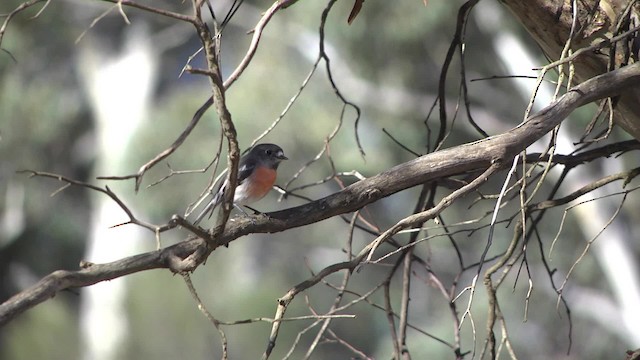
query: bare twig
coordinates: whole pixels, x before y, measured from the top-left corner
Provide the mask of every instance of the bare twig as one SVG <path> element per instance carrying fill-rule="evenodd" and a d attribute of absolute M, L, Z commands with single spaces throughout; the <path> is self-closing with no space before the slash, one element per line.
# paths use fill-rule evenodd
<path fill-rule="evenodd" d="M 191 280 L 189 273 L 183 273 L 182 275 L 185 282 L 192 296 L 196 302 L 198 308 L 207 318 L 214 326 L 218 331 L 220 337 L 222 348 L 222 359 L 224 360 L 228 359 L 228 344 L 226 336 L 220 325 L 221 324 L 207 309 L 202 302 L 195 289 Z"/>
<path fill-rule="evenodd" d="M 50 0 L 33 0 L 22 3 L 18 6 L 8 14 L 4 15 L 5 19 L 3 23 L 0 27 L 0 47 L 1 49 L 2 41 L 7 29 L 8 25 L 14 16 L 23 11 L 37 4 L 42 2 L 46 2 L 42 9 L 44 9 Z M 35 17 L 36 17 L 41 13 L 39 12 Z"/>
<path fill-rule="evenodd" d="M 185 22 L 194 23 L 194 18 L 190 16 L 162 9 L 142 4 L 134 1 L 126 0 L 100 0 L 102 1 L 116 4 L 120 9 L 123 5 L 130 7 L 139 9 L 150 13 L 159 15 L 181 21 Z"/>
<path fill-rule="evenodd" d="M 30 177 L 40 177 L 51 178 L 66 183 L 63 187 L 54 192 L 52 196 L 72 185 L 87 188 L 104 194 L 110 197 L 126 214 L 129 218 L 128 222 L 112 225 L 115 227 L 130 224 L 138 225 L 155 233 L 161 227 L 144 221 L 137 219 L 127 205 L 107 186 L 103 188 L 87 183 L 68 178 L 58 174 L 28 170 L 22 170 L 17 173 L 26 173 L 30 175 Z"/>
<path fill-rule="evenodd" d="M 456 51 L 462 48 L 464 39 L 464 31 L 466 27 L 466 23 L 471 10 L 480 0 L 469 0 L 460 7 L 458 12 L 456 28 L 456 32 L 447 52 L 445 60 L 440 75 L 438 89 L 438 96 L 440 121 L 440 125 L 434 149 L 439 149 L 442 145 L 447 133 L 447 122 L 446 99 L 445 93 L 446 89 L 446 84 L 448 71 Z"/>

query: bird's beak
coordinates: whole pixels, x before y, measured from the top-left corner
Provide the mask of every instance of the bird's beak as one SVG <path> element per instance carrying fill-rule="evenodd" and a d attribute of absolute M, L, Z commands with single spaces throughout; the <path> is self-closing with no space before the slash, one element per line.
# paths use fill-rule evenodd
<path fill-rule="evenodd" d="M 282 151 L 280 151 L 276 153 L 276 158 L 280 160 L 288 160 L 288 159 L 284 154 Z"/>

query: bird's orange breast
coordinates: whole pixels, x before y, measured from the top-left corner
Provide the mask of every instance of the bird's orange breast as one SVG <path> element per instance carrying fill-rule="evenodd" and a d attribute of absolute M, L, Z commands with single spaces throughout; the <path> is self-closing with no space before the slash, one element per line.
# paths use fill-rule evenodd
<path fill-rule="evenodd" d="M 262 197 L 266 195 L 271 189 L 276 179 L 277 174 L 275 170 L 268 168 L 264 167 L 260 167 L 255 169 L 249 180 L 249 192 L 251 197 Z"/>

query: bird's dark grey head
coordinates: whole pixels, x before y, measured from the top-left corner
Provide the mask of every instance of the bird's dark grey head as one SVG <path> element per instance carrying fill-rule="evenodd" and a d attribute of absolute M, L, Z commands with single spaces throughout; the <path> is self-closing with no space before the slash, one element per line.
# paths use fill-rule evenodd
<path fill-rule="evenodd" d="M 265 143 L 256 145 L 251 149 L 249 153 L 255 154 L 272 160 L 276 162 L 280 162 L 280 161 L 289 159 L 284 155 L 284 152 L 280 146 L 273 144 Z"/>

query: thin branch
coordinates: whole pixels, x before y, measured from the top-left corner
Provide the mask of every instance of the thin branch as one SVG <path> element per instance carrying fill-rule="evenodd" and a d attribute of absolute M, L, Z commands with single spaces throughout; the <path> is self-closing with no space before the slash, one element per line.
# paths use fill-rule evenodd
<path fill-rule="evenodd" d="M 235 126 L 232 120 L 231 115 L 227 107 L 225 93 L 226 89 L 223 83 L 219 52 L 221 47 L 219 36 L 213 36 L 213 34 L 219 34 L 218 22 L 214 19 L 213 24 L 214 28 L 212 33 L 207 25 L 202 19 L 201 12 L 201 3 L 195 0 L 194 4 L 195 26 L 203 46 L 208 69 L 211 73 L 209 77 L 213 93 L 212 100 L 221 126 L 222 132 L 227 140 L 228 153 L 227 158 L 227 177 L 225 190 L 222 198 L 221 211 L 219 211 L 217 221 L 211 236 L 214 238 L 223 232 L 233 206 L 233 199 L 237 183 L 240 154 Z"/>
<path fill-rule="evenodd" d="M 100 1 L 109 2 L 117 5 L 120 7 L 123 5 L 143 10 L 150 13 L 159 15 L 181 21 L 182 21 L 194 24 L 195 20 L 193 17 L 186 15 L 146 5 L 138 3 L 134 1 L 126 0 L 102 0 Z"/>
<path fill-rule="evenodd" d="M 345 269 L 353 270 L 355 265 L 353 261 L 334 264 L 325 268 L 317 274 L 293 287 L 282 297 L 278 301 L 278 305 L 274 319 L 278 320 L 283 318 L 288 306 L 297 294 L 307 289 L 316 284 L 329 275 Z M 273 324 L 269 338 L 267 347 L 262 357 L 263 360 L 268 359 L 275 346 L 278 335 L 280 329 L 281 321 L 278 321 Z"/>
<path fill-rule="evenodd" d="M 615 181 L 624 180 L 623 187 L 640 174 L 640 167 L 638 167 L 633 169 L 615 174 L 610 175 L 590 183 L 571 193 L 561 198 L 545 200 L 536 204 L 533 204 L 528 207 L 527 212 L 537 211 L 559 206 L 564 205 L 582 196 L 610 183 Z"/>
<path fill-rule="evenodd" d="M 54 179 L 66 183 L 65 185 L 53 193 L 52 196 L 53 196 L 71 185 L 82 187 L 105 194 L 111 198 L 126 214 L 129 218 L 129 221 L 121 224 L 114 224 L 113 227 L 131 224 L 135 224 L 147 229 L 155 233 L 160 227 L 144 221 L 137 219 L 127 205 L 107 186 L 103 188 L 87 183 L 68 178 L 58 174 L 28 170 L 22 170 L 17 172 L 29 174 L 30 177 L 41 177 Z"/>
<path fill-rule="evenodd" d="M 8 25 L 14 16 L 23 11 L 39 3 L 47 1 L 45 2 L 47 3 L 43 6 L 43 10 L 46 7 L 50 0 L 33 0 L 22 3 L 14 9 L 14 10 L 7 14 L 2 16 L 6 17 L 0 29 L 0 47 L 1 49 L 2 42 L 7 29 Z M 39 16 L 40 12 L 37 13 L 35 17 Z"/>
<path fill-rule="evenodd" d="M 183 273 L 182 275 L 185 282 L 188 288 L 190 293 L 196 302 L 198 308 L 207 318 L 214 326 L 218 331 L 220 337 L 222 349 L 222 360 L 228 360 L 228 344 L 226 336 L 224 332 L 220 326 L 221 323 L 209 312 L 202 302 L 194 287 L 190 277 L 189 273 Z"/>
<path fill-rule="evenodd" d="M 170 146 L 143 165 L 140 168 L 136 174 L 120 176 L 98 176 L 97 179 L 108 180 L 120 180 L 135 179 L 135 191 L 138 191 L 142 182 L 143 177 L 148 170 L 169 156 L 178 149 L 187 138 L 191 132 L 196 126 L 204 113 L 212 103 L 212 97 L 205 104 L 198 109 L 187 126 Z"/>
<path fill-rule="evenodd" d="M 291 5 L 298 0 L 280 0 L 275 2 L 270 8 L 266 10 L 252 31 L 253 35 L 250 45 L 244 57 L 236 68 L 224 83 L 224 88 L 227 89 L 237 80 L 247 67 L 253 58 L 258 48 L 264 29 L 276 12 Z"/>
<path fill-rule="evenodd" d="M 366 262 L 370 262 L 377 247 L 382 243 L 401 230 L 423 223 L 435 217 L 454 202 L 457 199 L 465 195 L 469 192 L 475 189 L 488 180 L 489 177 L 503 167 L 502 162 L 494 162 L 491 166 L 473 181 L 457 190 L 445 197 L 435 206 L 428 210 L 405 218 L 387 230 L 361 251 L 358 257 L 363 257 L 366 255 Z"/>
<path fill-rule="evenodd" d="M 354 130 L 356 143 L 362 157 L 366 156 L 364 150 L 361 144 L 358 132 L 358 126 L 361 115 L 361 110 L 356 104 L 346 99 L 336 84 L 333 75 L 331 67 L 331 61 L 325 50 L 325 26 L 328 15 L 331 9 L 338 0 L 330 0 L 323 12 L 321 16 L 321 24 L 319 30 L 319 55 L 325 62 L 325 66 L 327 74 L 327 77 L 335 94 L 345 106 L 349 106 L 356 111 L 356 117 L 354 121 Z"/>
<path fill-rule="evenodd" d="M 411 358 L 407 343 L 407 329 L 409 313 L 410 291 L 411 287 L 412 257 L 415 247 L 410 247 L 402 258 L 403 260 L 402 283 L 402 293 L 400 315 L 400 320 L 398 326 L 399 333 L 397 341 L 401 351 L 400 355 L 403 357 L 398 357 L 398 360 L 402 358 L 407 359 Z"/>
<path fill-rule="evenodd" d="M 480 0 L 469 0 L 460 7 L 457 15 L 456 32 L 447 52 L 443 66 L 440 75 L 438 87 L 438 94 L 440 123 L 439 132 L 435 144 L 435 149 L 439 149 L 445 137 L 447 128 L 446 95 L 445 97 L 447 75 L 457 49 L 463 45 L 464 31 L 466 22 L 470 12 L 479 1 Z"/>
<path fill-rule="evenodd" d="M 400 345 L 398 341 L 398 337 L 394 317 L 394 312 L 391 304 L 390 283 L 390 276 L 388 276 L 384 284 L 384 308 L 388 323 L 391 335 L 391 341 L 393 345 L 394 353 L 394 359 L 401 359 L 401 349 Z M 390 275 L 393 275 L 393 272 L 390 272 Z"/>

